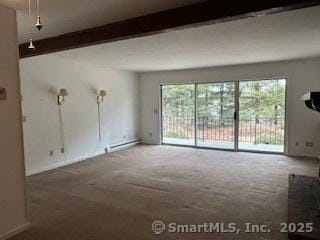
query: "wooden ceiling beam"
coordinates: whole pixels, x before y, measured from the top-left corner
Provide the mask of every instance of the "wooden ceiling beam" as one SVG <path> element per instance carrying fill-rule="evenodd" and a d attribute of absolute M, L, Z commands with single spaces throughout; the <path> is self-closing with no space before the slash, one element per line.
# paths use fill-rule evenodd
<path fill-rule="evenodd" d="M 70 33 L 58 36 L 40 40 L 34 42 L 36 49 L 32 50 L 28 49 L 28 43 L 19 45 L 20 58 L 24 58 L 44 54 L 94 45 L 156 34 L 167 32 L 179 29 L 184 29 L 204 25 L 214 24 L 252 17 L 254 17 L 293 10 L 320 5 L 320 0 L 265 0 L 261 1 L 257 0 L 217 0 L 213 1 L 208 1 L 174 9 L 164 11 L 157 13 L 117 22 L 98 27 Z"/>

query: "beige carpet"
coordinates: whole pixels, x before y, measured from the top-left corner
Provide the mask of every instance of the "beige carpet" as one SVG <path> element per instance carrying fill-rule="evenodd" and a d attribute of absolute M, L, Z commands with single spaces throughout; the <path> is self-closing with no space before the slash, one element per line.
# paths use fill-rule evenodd
<path fill-rule="evenodd" d="M 136 147 L 96 158 L 27 178 L 28 207 L 32 228 L 24 233 L 12 238 L 12 240 L 107 240 L 192 239 L 248 239 L 286 239 L 286 235 L 279 233 L 280 222 L 287 222 L 287 200 L 288 174 L 293 173 L 313 176 L 317 174 L 317 161 L 309 159 L 296 159 L 283 156 L 246 153 L 239 153 L 164 146 L 151 146 L 141 145 Z M 166 230 L 160 235 L 155 235 L 150 228 L 155 220 L 160 220 L 167 224 L 171 223 L 186 224 L 223 223 L 237 223 L 240 228 L 244 223 L 267 224 L 272 229 L 271 233 L 258 234 L 241 232 L 237 235 L 233 233 L 170 233 Z"/>

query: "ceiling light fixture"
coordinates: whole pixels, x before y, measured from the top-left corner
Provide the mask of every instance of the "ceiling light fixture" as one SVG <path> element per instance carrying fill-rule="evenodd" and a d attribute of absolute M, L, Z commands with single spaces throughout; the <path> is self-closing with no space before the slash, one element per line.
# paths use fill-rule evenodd
<path fill-rule="evenodd" d="M 32 34 L 32 18 L 31 13 L 32 15 L 31 8 L 31 0 L 28 0 L 29 16 L 29 44 L 28 49 L 35 50 L 35 47 L 33 43 Z"/>
<path fill-rule="evenodd" d="M 37 0 L 37 15 L 35 27 L 40 31 L 41 30 L 43 26 L 41 22 L 40 13 L 40 0 Z"/>

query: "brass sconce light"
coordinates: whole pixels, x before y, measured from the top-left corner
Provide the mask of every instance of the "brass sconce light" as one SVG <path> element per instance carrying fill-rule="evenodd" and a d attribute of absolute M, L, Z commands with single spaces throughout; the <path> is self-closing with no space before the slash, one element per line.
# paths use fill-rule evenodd
<path fill-rule="evenodd" d="M 68 92 L 67 89 L 60 89 L 60 90 L 57 97 L 58 97 L 58 104 L 59 106 L 63 105 L 65 96 L 68 96 Z"/>
<path fill-rule="evenodd" d="M 104 90 L 100 90 L 98 93 L 97 99 L 97 103 L 102 103 L 104 101 L 104 97 L 108 96 L 107 95 L 106 91 Z"/>

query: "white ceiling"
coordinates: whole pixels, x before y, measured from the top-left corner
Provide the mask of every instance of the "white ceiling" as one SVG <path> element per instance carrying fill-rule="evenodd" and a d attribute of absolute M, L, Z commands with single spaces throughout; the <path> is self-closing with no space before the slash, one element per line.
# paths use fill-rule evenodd
<path fill-rule="evenodd" d="M 88 62 L 104 66 L 140 72 L 208 67 L 295 59 L 320 56 L 320 7 L 314 7 L 282 13 L 219 24 L 188 29 L 150 36 L 66 51 L 52 54 L 59 57 L 82 62 Z M 39 39 L 97 26 L 104 24 L 164 10 L 203 1 L 203 0 L 80 0 L 39 0 L 42 6 L 44 29 L 38 34 L 35 29 L 34 39 Z M 18 10 L 19 38 L 21 43 L 28 40 L 27 27 L 27 0 L 0 0 L 0 4 L 4 4 Z"/>
<path fill-rule="evenodd" d="M 203 0 L 80 0 L 40 0 L 42 21 L 45 27 L 39 32 L 33 27 L 33 39 L 36 40 L 55 36 L 71 32 L 99 26 L 109 23 L 149 14 L 190 4 L 205 1 Z M 29 38 L 28 17 L 28 0 L 0 0 L 0 4 L 2 4 L 18 10 L 18 23 L 19 41 L 20 43 L 27 42 Z M 35 9 L 36 0 L 31 0 L 33 5 L 33 9 Z M 33 11 L 34 14 L 33 19 L 35 19 L 35 11 Z"/>
<path fill-rule="evenodd" d="M 320 56 L 320 7 L 314 7 L 305 9 L 225 23 L 177 31 L 145 37 L 94 46 L 55 53 L 54 55 L 67 59 L 84 62 L 88 62 L 108 67 L 118 68 L 138 72 L 168 70 L 196 68 L 214 66 L 220 66 L 286 60 Z"/>

